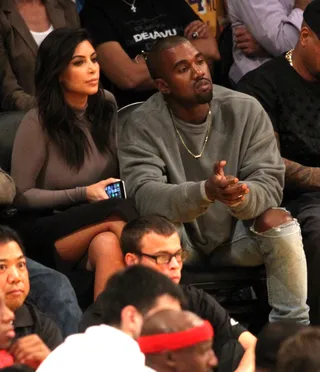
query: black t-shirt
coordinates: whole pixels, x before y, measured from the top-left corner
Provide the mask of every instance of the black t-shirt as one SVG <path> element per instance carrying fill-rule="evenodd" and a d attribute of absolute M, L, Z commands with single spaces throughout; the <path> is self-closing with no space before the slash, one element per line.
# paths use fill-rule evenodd
<path fill-rule="evenodd" d="M 251 95 L 258 99 L 269 115 L 274 127 L 275 132 L 279 134 L 281 150 L 281 155 L 285 158 L 299 163 L 305 166 L 316 167 L 320 167 L 320 83 L 309 82 L 303 79 L 290 65 L 283 55 L 271 61 L 266 63 L 255 70 L 248 73 L 238 84 L 237 89 L 240 91 Z"/>
<path fill-rule="evenodd" d="M 63 342 L 62 335 L 57 325 L 47 316 L 41 312 L 34 306 L 26 302 L 20 308 L 16 310 L 15 315 L 14 325 L 16 334 L 16 338 L 19 338 L 33 334 L 37 334 L 47 346 L 49 349 L 53 350 L 54 349 Z"/>
<path fill-rule="evenodd" d="M 220 351 L 225 344 L 231 340 L 237 340 L 239 337 L 246 329 L 237 322 L 230 318 L 226 310 L 211 296 L 207 293 L 192 286 L 180 285 L 183 291 L 187 300 L 188 305 L 187 310 L 191 311 L 206 320 L 210 321 L 214 329 L 214 349 Z M 79 330 L 80 332 L 84 332 L 88 327 L 101 324 L 103 317 L 103 310 L 104 306 L 103 301 L 103 292 L 97 299 L 85 312 L 80 323 Z"/>
<path fill-rule="evenodd" d="M 86 2 L 84 7 L 80 14 L 81 22 L 84 27 L 88 29 L 95 45 L 101 44 L 105 42 L 114 41 L 118 42 L 131 59 L 135 58 L 139 54 L 143 51 L 148 52 L 156 39 L 176 35 L 183 35 L 185 27 L 193 21 L 199 19 L 185 0 L 136 0 L 135 4 L 136 12 L 132 12 L 129 5 L 122 0 L 91 0 Z M 146 100 L 154 91 L 143 92 L 123 91 L 116 87 L 111 85 L 110 81 L 102 76 L 102 81 L 107 89 L 111 90 L 115 94 L 119 107 L 129 103 Z M 132 0 L 127 2 L 132 4 Z"/>

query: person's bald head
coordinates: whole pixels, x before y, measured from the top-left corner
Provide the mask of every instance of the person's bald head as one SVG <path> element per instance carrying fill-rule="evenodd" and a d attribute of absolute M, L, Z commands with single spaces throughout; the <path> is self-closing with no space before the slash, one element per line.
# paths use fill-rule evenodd
<path fill-rule="evenodd" d="M 200 317 L 193 313 L 188 311 L 176 311 L 167 309 L 167 310 L 160 311 L 145 320 L 142 330 L 141 336 L 152 335 L 156 334 L 169 333 L 174 333 L 188 330 L 188 329 L 202 325 L 204 321 Z"/>
<path fill-rule="evenodd" d="M 191 371 L 196 372 L 204 372 L 211 371 L 213 367 L 217 365 L 217 359 L 212 349 L 212 337 L 210 339 L 196 343 L 194 345 L 174 350 L 165 350 L 165 345 L 163 351 L 155 353 L 146 353 L 146 365 L 160 372 L 174 371 L 179 372 Z M 204 320 L 192 313 L 187 311 L 164 310 L 158 312 L 145 320 L 142 330 L 141 336 L 148 336 L 164 334 L 171 334 L 190 330 L 204 325 Z"/>

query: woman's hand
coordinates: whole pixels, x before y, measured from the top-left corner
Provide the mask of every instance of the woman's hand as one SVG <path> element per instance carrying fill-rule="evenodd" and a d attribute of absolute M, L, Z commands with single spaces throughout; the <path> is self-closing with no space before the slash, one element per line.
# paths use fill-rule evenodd
<path fill-rule="evenodd" d="M 112 183 L 120 181 L 119 179 L 113 178 L 109 178 L 105 180 L 104 180 L 86 187 L 86 196 L 88 201 L 91 202 L 97 202 L 103 200 L 109 199 L 109 198 L 105 190 L 106 187 Z"/>

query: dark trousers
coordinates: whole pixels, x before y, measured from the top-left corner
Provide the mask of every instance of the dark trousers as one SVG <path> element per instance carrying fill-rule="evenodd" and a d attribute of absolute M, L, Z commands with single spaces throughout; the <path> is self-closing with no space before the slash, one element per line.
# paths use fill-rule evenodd
<path fill-rule="evenodd" d="M 320 325 L 320 192 L 311 192 L 302 194 L 296 199 L 289 202 L 285 203 L 286 208 L 291 212 L 293 216 L 297 218 L 300 224 L 303 238 L 304 249 L 306 254 L 308 269 L 308 303 L 310 307 L 310 320 L 312 325 Z"/>

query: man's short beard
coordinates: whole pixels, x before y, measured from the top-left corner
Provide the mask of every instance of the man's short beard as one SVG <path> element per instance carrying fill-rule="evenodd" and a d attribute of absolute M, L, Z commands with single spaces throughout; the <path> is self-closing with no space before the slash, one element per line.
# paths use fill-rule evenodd
<path fill-rule="evenodd" d="M 210 103 L 213 97 L 213 92 L 211 89 L 210 91 L 199 94 L 196 94 L 195 98 L 197 103 L 199 104 L 203 104 Z"/>

